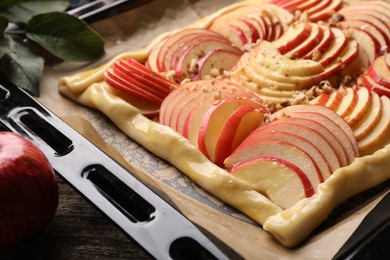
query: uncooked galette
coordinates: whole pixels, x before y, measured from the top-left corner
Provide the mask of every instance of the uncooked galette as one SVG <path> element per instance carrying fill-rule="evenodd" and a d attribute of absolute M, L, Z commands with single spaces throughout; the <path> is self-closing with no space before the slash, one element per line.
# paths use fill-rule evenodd
<path fill-rule="evenodd" d="M 63 94 L 81 104 L 99 110 L 110 118 L 123 132 L 155 154 L 168 161 L 210 193 L 241 211 L 260 224 L 285 246 L 295 246 L 306 238 L 329 214 L 338 205 L 357 193 L 382 183 L 390 177 L 390 58 L 388 51 L 390 40 L 390 3 L 385 1 L 297 0 L 272 0 L 268 1 L 243 1 L 227 7 L 187 27 L 158 36 L 144 49 L 119 55 L 107 64 L 93 70 L 61 78 L 59 87 Z"/>

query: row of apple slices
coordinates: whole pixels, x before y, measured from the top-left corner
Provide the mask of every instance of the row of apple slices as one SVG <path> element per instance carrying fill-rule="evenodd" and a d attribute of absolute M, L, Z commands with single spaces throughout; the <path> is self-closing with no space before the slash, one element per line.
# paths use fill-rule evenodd
<path fill-rule="evenodd" d="M 342 8 L 343 5 L 342 0 L 271 0 L 271 2 L 284 8 L 294 14 L 298 11 L 301 13 L 307 13 L 307 14 L 311 22 L 325 21 L 329 20 L 332 16 L 335 13 Z"/>
<path fill-rule="evenodd" d="M 250 132 L 263 122 L 264 116 L 267 111 L 263 108 L 261 99 L 251 92 L 241 87 L 227 83 L 223 81 L 211 80 L 202 80 L 204 81 L 189 82 L 185 83 L 179 88 L 173 91 L 162 103 L 159 121 L 162 124 L 169 126 L 177 132 L 185 137 L 213 162 L 221 167 L 224 160 Z"/>
<path fill-rule="evenodd" d="M 319 184 L 328 178 L 337 168 L 349 165 L 359 154 L 353 132 L 347 123 L 333 111 L 323 106 L 309 105 L 297 105 L 285 108 L 271 115 L 271 122 L 263 125 L 252 131 L 225 161 L 225 167 L 237 177 L 247 181 L 257 190 L 283 208 L 288 208 L 304 198 L 312 196 L 315 192 Z"/>
<path fill-rule="evenodd" d="M 233 45 L 230 41 L 220 34 L 216 32 L 201 28 L 186 28 L 172 34 L 159 44 L 152 49 L 147 61 L 147 66 L 157 73 L 174 71 L 174 80 L 180 82 L 186 79 L 199 80 L 210 76 L 214 77 L 222 74 L 224 70 L 229 69 L 234 66 L 240 57 L 242 52 L 239 48 Z"/>
<path fill-rule="evenodd" d="M 236 68 L 230 74 L 231 80 L 245 86 L 258 94 L 263 98 L 265 102 L 281 104 L 286 102 L 297 103 L 297 97 L 307 90 L 325 80 L 328 80 L 337 85 L 338 76 L 345 74 L 360 75 L 360 71 L 354 69 L 357 67 L 362 67 L 358 58 L 359 53 L 359 49 L 356 41 L 348 39 L 340 29 L 314 23 L 298 22 L 288 28 L 284 35 L 277 40 L 271 43 L 264 41 L 242 56 L 238 62 Z"/>
<path fill-rule="evenodd" d="M 370 90 L 375 92 L 382 96 L 384 95 L 390 98 L 390 57 L 389 53 L 384 55 L 380 56 L 374 60 L 374 61 L 370 66 L 358 79 L 356 84 L 359 86 L 364 86 Z"/>
<path fill-rule="evenodd" d="M 370 64 L 377 57 L 384 54 L 388 49 L 390 45 L 390 3 L 383 1 L 359 1 L 346 6 L 339 10 L 339 18 L 338 26 L 347 31 L 351 36 L 355 38 L 368 57 Z"/>
<path fill-rule="evenodd" d="M 325 93 L 310 102 L 313 104 L 323 105 L 333 110 L 348 123 L 352 129 L 358 145 L 360 156 L 371 154 L 383 147 L 390 142 L 390 101 L 388 97 L 384 96 L 380 96 L 375 92 L 371 91 L 364 87 L 359 87 L 357 86 L 353 88 L 342 88 L 330 94 Z"/>
<path fill-rule="evenodd" d="M 293 21 L 294 17 L 286 10 L 276 5 L 264 3 L 248 3 L 250 4 L 238 7 L 222 15 L 214 20 L 211 24 L 208 29 L 219 33 L 223 35 L 238 47 L 245 51 L 249 49 L 254 44 L 261 40 L 272 41 L 279 38 L 284 32 L 287 26 Z"/>
<path fill-rule="evenodd" d="M 105 82 L 115 91 L 120 92 L 119 96 L 120 96 L 139 109 L 141 113 L 147 116 L 156 116 L 159 112 L 161 105 L 166 96 L 170 93 L 172 88 L 177 88 L 179 85 L 154 72 L 134 59 L 131 58 L 127 59 L 122 59 L 117 61 L 109 68 L 105 71 L 104 78 Z"/>

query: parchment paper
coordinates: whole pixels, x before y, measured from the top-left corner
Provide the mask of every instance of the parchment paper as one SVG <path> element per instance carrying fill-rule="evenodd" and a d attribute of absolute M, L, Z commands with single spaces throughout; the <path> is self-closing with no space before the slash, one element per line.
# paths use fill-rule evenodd
<path fill-rule="evenodd" d="M 41 95 L 38 100 L 59 116 L 64 118 L 80 132 L 102 147 L 106 151 L 114 156 L 139 177 L 150 185 L 159 195 L 168 200 L 179 209 L 190 219 L 212 233 L 227 244 L 246 259 L 331 259 L 361 221 L 366 214 L 378 201 L 381 194 L 375 196 L 367 203 L 359 206 L 348 212 L 327 221 L 306 241 L 299 247 L 292 249 L 288 249 L 282 246 L 258 225 L 234 209 L 208 194 L 174 168 L 147 151 L 122 133 L 102 114 L 77 104 L 58 93 L 57 85 L 60 77 L 93 68 L 105 63 L 120 53 L 140 49 L 157 36 L 162 33 L 185 26 L 221 8 L 237 1 L 229 0 L 156 0 L 147 5 L 95 23 L 90 26 L 102 35 L 105 40 L 106 55 L 96 62 L 88 64 L 72 63 L 68 62 L 57 64 L 51 64 L 47 66 L 41 84 Z"/>

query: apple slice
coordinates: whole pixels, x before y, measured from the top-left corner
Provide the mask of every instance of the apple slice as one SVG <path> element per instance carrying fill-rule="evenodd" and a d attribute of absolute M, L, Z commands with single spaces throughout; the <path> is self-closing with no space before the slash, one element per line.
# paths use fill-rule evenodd
<path fill-rule="evenodd" d="M 352 38 L 355 39 L 359 46 L 363 51 L 362 50 L 362 55 L 367 55 L 367 59 L 368 59 L 370 64 L 374 61 L 377 55 L 376 46 L 376 44 L 373 39 L 366 31 L 362 30 L 359 28 L 349 28 L 344 31 L 346 35 L 351 35 Z"/>
<path fill-rule="evenodd" d="M 258 63 L 261 62 L 261 65 L 266 67 L 271 70 L 277 71 L 281 74 L 287 75 L 304 76 L 310 76 L 318 74 L 323 72 L 324 70 L 323 66 L 319 63 L 314 61 L 308 60 L 292 60 L 282 55 L 273 44 L 265 41 L 262 41 L 253 51 L 253 56 L 250 57 L 250 62 L 252 61 L 254 67 L 258 66 Z"/>
<path fill-rule="evenodd" d="M 273 42 L 274 46 L 278 49 L 281 54 L 285 54 L 285 53 L 289 52 L 298 46 L 304 41 L 308 38 L 311 33 L 312 28 L 309 24 L 302 22 L 292 24 L 287 31 L 278 39 L 274 41 Z"/>
<path fill-rule="evenodd" d="M 315 155 L 317 151 L 311 151 L 314 149 L 307 149 L 308 153 L 312 155 L 314 154 L 313 159 L 315 159 L 320 168 L 323 167 L 328 168 L 325 166 L 319 166 L 323 163 L 321 158 L 322 156 L 330 167 L 332 173 L 341 166 L 340 161 L 337 154 L 335 150 L 341 151 L 341 156 L 343 156 L 343 152 L 340 148 L 333 146 L 329 143 L 324 135 L 330 134 L 325 130 L 319 130 L 322 126 L 315 123 L 314 128 L 304 124 L 305 122 L 310 124 L 313 120 L 307 120 L 305 121 L 301 120 L 295 121 L 291 119 L 285 118 L 282 120 L 276 120 L 272 122 L 262 126 L 258 128 L 247 139 L 249 143 L 249 140 L 255 141 L 251 138 L 254 137 L 259 136 L 267 134 L 273 134 L 284 133 L 285 135 L 296 136 L 297 139 L 306 140 L 310 143 L 320 151 L 321 155 Z M 329 175 L 328 169 L 324 170 L 320 170 L 325 180 Z"/>
<path fill-rule="evenodd" d="M 324 93 L 320 95 L 313 99 L 309 101 L 310 104 L 315 105 L 320 105 L 325 106 L 329 100 L 331 95 L 332 94 L 326 93 Z"/>
<path fill-rule="evenodd" d="M 309 16 L 310 21 L 315 22 L 322 21 L 326 21 L 332 17 L 337 11 L 341 9 L 343 5 L 342 0 L 332 0 L 332 2 L 324 8 L 320 10 L 317 11 L 319 12 L 312 12 Z"/>
<path fill-rule="evenodd" d="M 157 61 L 157 67 L 159 72 L 171 70 L 170 66 L 172 57 L 174 52 L 178 49 L 183 49 L 183 45 L 188 46 L 184 44 L 191 39 L 196 38 L 200 39 L 204 37 L 220 37 L 222 36 L 213 32 L 205 29 L 197 28 L 186 28 L 173 33 L 167 38 L 164 41 L 158 48 Z"/>
<path fill-rule="evenodd" d="M 202 80 L 208 77 L 216 77 L 223 74 L 225 70 L 229 70 L 236 65 L 241 56 L 239 53 L 221 49 L 213 50 L 206 53 L 197 63 L 197 73 L 193 76 L 193 80 Z"/>
<path fill-rule="evenodd" d="M 305 59 L 318 60 L 325 51 L 327 50 L 334 39 L 334 35 L 329 25 L 325 24 L 321 24 L 319 25 L 323 33 L 322 40 L 318 42 L 316 46 L 304 56 Z"/>
<path fill-rule="evenodd" d="M 131 58 L 117 61 L 114 65 L 114 68 L 116 68 L 127 74 L 129 77 L 133 78 L 134 82 L 141 84 L 144 89 L 153 92 L 153 90 L 160 93 L 164 98 L 170 93 L 171 89 L 179 86 L 178 84 L 167 79 L 159 74 L 154 72 L 148 68 L 137 61 Z"/>
<path fill-rule="evenodd" d="M 226 168 L 230 169 L 237 164 L 241 162 L 250 160 L 255 158 L 259 156 L 269 156 L 276 157 L 289 162 L 295 165 L 303 171 L 306 175 L 312 185 L 316 189 L 320 182 L 320 178 L 321 174 L 317 166 L 309 154 L 287 141 L 283 141 L 270 138 L 272 139 L 260 140 L 255 143 L 243 141 L 229 157 L 227 157 L 224 163 Z"/>
<path fill-rule="evenodd" d="M 383 147 L 390 142 L 390 101 L 388 97 L 382 95 L 381 100 L 383 108 L 382 109 L 382 114 L 380 119 L 376 125 L 368 135 L 364 138 L 358 142 L 359 150 L 362 156 L 374 153 L 374 152 Z"/>
<path fill-rule="evenodd" d="M 216 38 L 212 39 L 209 39 L 198 43 L 189 48 L 180 56 L 178 60 L 175 68 L 177 77 L 180 82 L 186 78 L 193 79 L 198 72 L 198 68 L 194 65 L 203 57 L 208 54 L 208 52 L 215 50 L 225 50 L 236 54 L 240 56 L 242 53 L 237 47 L 233 46 L 230 42 L 226 40 L 222 40 Z M 237 56 L 231 56 L 233 60 L 238 61 Z M 226 67 L 226 64 L 219 62 L 217 63 Z M 218 67 L 214 67 L 218 72 L 220 71 Z M 206 66 L 202 72 L 206 72 L 205 69 L 207 68 Z M 213 72 L 209 72 L 206 73 L 210 75 Z M 222 56 L 217 55 L 218 58 Z"/>
<path fill-rule="evenodd" d="M 390 88 L 390 71 L 386 63 L 384 54 L 382 55 L 377 58 L 368 69 L 367 72 L 368 76 L 380 85 L 381 85 L 387 88 Z"/>
<path fill-rule="evenodd" d="M 309 16 L 319 12 L 327 7 L 331 4 L 333 0 L 323 0 L 321 1 L 314 6 L 313 6 L 308 9 L 307 8 L 307 12 Z"/>
<path fill-rule="evenodd" d="M 314 48 L 321 41 L 323 37 L 323 32 L 322 28 L 318 25 L 313 23 L 310 23 L 311 28 L 311 32 L 309 36 L 305 39 L 297 46 L 288 52 L 285 53 L 286 56 L 292 58 L 292 59 L 301 58 Z"/>
<path fill-rule="evenodd" d="M 371 133 L 374 128 L 377 124 L 382 116 L 383 106 L 382 107 L 382 102 L 379 95 L 378 94 L 374 92 L 370 92 L 372 96 L 372 104 L 369 111 L 354 127 L 354 133 L 356 138 L 358 142 L 360 141 Z"/>
<path fill-rule="evenodd" d="M 340 105 L 342 101 L 343 98 L 343 94 L 339 91 L 334 91 L 330 96 L 330 97 L 325 106 L 334 111 L 336 111 Z"/>
<path fill-rule="evenodd" d="M 358 122 L 360 122 L 362 118 L 364 118 L 371 108 L 372 102 L 372 92 L 370 91 L 366 88 L 359 88 L 356 92 L 357 98 L 357 102 L 352 112 L 344 118 L 346 122 L 350 125 L 353 130 L 355 126 Z"/>
<path fill-rule="evenodd" d="M 348 44 L 348 41 L 345 35 L 342 30 L 335 28 L 331 28 L 332 33 L 334 37 L 332 42 L 326 51 L 321 55 L 320 59 L 317 60 L 321 65 L 326 66 L 328 65 L 336 59 L 338 58 Z"/>
<path fill-rule="evenodd" d="M 293 116 L 296 118 L 295 114 L 298 114 L 299 111 L 301 116 L 303 112 L 307 112 L 320 114 L 324 116 L 334 122 L 334 124 L 328 124 L 324 126 L 329 128 L 332 133 L 339 133 L 335 138 L 342 144 L 344 145 L 344 149 L 347 146 L 352 145 L 352 149 L 355 157 L 359 157 L 359 151 L 353 131 L 346 121 L 335 112 L 332 110 L 324 106 L 306 105 L 293 105 L 295 106 L 290 106 L 283 109 L 273 114 L 271 118 L 277 118 L 281 116 Z M 346 138 L 341 137 L 341 132 L 337 129 L 341 128 L 345 134 Z M 323 122 L 322 118 L 319 122 Z"/>
<path fill-rule="evenodd" d="M 223 166 L 223 162 L 228 155 L 235 149 L 237 144 L 241 142 L 246 136 L 263 122 L 264 115 L 267 111 L 263 108 L 261 104 L 248 99 L 236 98 L 226 98 L 217 101 L 207 110 L 202 119 L 198 137 L 198 149 L 208 157 L 211 161 L 220 166 Z M 237 135 L 242 140 L 236 140 Z M 249 113 L 253 114 L 246 118 Z M 245 124 L 240 127 L 241 123 Z M 219 145 L 217 150 L 217 144 Z"/>
<path fill-rule="evenodd" d="M 252 135 L 245 140 L 247 142 L 252 142 L 254 144 L 262 140 L 272 139 L 277 140 L 288 142 L 310 155 L 313 161 L 319 170 L 319 181 L 322 182 L 328 178 L 332 173 L 332 171 L 329 163 L 319 149 L 318 144 L 314 143 L 308 140 L 314 140 L 302 137 L 302 135 L 295 134 L 291 132 L 287 132 L 280 131 L 280 125 L 276 124 L 271 126 L 266 125 L 261 127 L 261 131 L 256 131 L 256 134 Z M 289 124 L 290 127 L 298 129 L 301 128 L 293 124 Z M 286 123 L 281 122 L 282 126 L 286 126 Z"/>
<path fill-rule="evenodd" d="M 385 39 L 379 30 L 375 27 L 363 21 L 355 20 L 344 20 L 339 22 L 341 28 L 345 29 L 352 28 L 353 28 L 364 31 L 369 35 L 371 36 L 373 41 L 375 42 L 377 56 L 382 54 L 382 46 L 386 46 L 386 41 Z"/>
<path fill-rule="evenodd" d="M 314 189 L 304 172 L 294 164 L 276 157 L 266 156 L 260 156 L 255 158 L 238 164 L 231 169 L 230 173 L 236 177 L 246 181 L 252 185 L 258 191 L 266 196 L 272 201 L 281 207 L 286 209 L 294 205 L 300 200 L 307 197 L 311 197 L 314 193 Z"/>
<path fill-rule="evenodd" d="M 366 72 L 362 74 L 359 79 L 363 86 L 367 88 L 372 91 L 376 92 L 377 93 L 381 96 L 385 96 L 390 97 L 390 88 L 385 87 L 375 82 Z"/>
<path fill-rule="evenodd" d="M 340 117 L 345 118 L 351 114 L 358 102 L 358 99 L 359 97 L 355 89 L 351 88 L 344 88 L 345 93 L 343 93 L 343 99 L 342 99 L 340 104 L 338 107 L 335 111 Z"/>
<path fill-rule="evenodd" d="M 153 94 L 155 93 L 151 93 L 143 89 L 140 86 L 129 81 L 127 76 L 119 70 L 114 70 L 113 68 L 109 68 L 105 71 L 104 78 L 105 82 L 110 86 L 114 88 L 122 91 L 127 94 L 132 96 L 138 98 L 156 105 L 160 105 L 164 99 Z"/>

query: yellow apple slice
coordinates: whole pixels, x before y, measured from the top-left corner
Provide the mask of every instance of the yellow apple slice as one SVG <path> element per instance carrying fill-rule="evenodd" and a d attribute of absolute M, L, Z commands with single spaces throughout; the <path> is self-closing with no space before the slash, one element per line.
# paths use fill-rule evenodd
<path fill-rule="evenodd" d="M 362 156 L 374 153 L 374 152 L 383 147 L 390 142 L 390 101 L 388 97 L 384 96 L 380 97 L 383 106 L 382 115 L 380 119 L 376 125 L 369 134 L 358 142 L 359 149 Z"/>
<path fill-rule="evenodd" d="M 371 93 L 372 97 L 372 103 L 371 107 L 369 111 L 354 127 L 354 133 L 356 138 L 358 142 L 364 138 L 371 133 L 374 128 L 375 127 L 382 116 L 383 106 L 382 107 L 382 102 L 379 95 L 377 93 L 373 92 Z"/>
<path fill-rule="evenodd" d="M 372 101 L 373 103 L 372 96 L 372 92 L 370 91 L 366 88 L 359 88 L 356 93 L 357 95 L 357 102 L 352 112 L 344 118 L 349 125 L 350 125 L 353 130 L 355 126 L 355 125 L 361 121 L 369 111 L 371 109 Z"/>
<path fill-rule="evenodd" d="M 272 201 L 283 208 L 288 208 L 295 204 L 300 200 L 307 197 L 311 197 L 314 193 L 314 189 L 304 172 L 298 167 L 289 162 L 276 157 L 266 156 L 261 156 L 241 163 L 232 168 L 230 172 L 232 174 L 236 177 L 246 181 L 252 185 L 257 190 L 266 196 Z"/>
<path fill-rule="evenodd" d="M 344 118 L 348 116 L 354 109 L 358 101 L 358 97 L 356 90 L 352 88 L 345 88 L 345 92 L 343 95 L 343 99 L 342 99 L 340 104 L 335 112 L 341 117 Z"/>
<path fill-rule="evenodd" d="M 273 44 L 269 42 L 263 41 L 253 50 L 253 62 L 251 65 L 255 67 L 255 68 L 260 65 L 266 67 L 271 70 L 279 72 L 280 74 L 293 76 L 309 76 L 318 74 L 323 72 L 324 70 L 323 66 L 319 63 L 311 60 L 293 60 L 286 57 L 281 54 Z"/>

